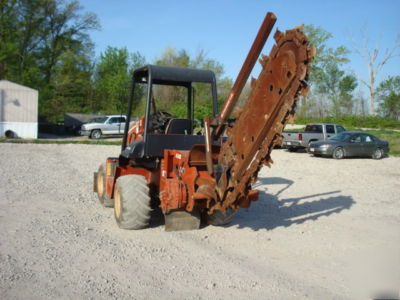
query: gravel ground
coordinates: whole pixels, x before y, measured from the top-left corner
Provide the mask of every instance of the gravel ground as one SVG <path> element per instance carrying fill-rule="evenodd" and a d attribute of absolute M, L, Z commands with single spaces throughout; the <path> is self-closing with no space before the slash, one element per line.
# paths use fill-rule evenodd
<path fill-rule="evenodd" d="M 113 218 L 113 210 L 101 207 L 92 191 L 93 171 L 109 156 L 118 155 L 119 147 L 109 146 L 75 145 L 0 144 L 0 167 L 3 174 L 0 179 L 0 299 L 267 299 L 300 298 L 323 299 L 361 299 L 386 296 L 399 297 L 400 274 L 400 158 L 391 157 L 378 161 L 370 159 L 346 159 L 341 161 L 311 157 L 305 153 L 289 153 L 284 150 L 275 150 L 272 155 L 275 163 L 271 169 L 263 168 L 256 186 L 261 191 L 260 198 L 249 210 L 240 210 L 231 224 L 225 227 L 206 226 L 199 230 L 182 232 L 165 232 L 162 220 L 155 220 L 150 228 L 138 231 L 119 230 Z"/>

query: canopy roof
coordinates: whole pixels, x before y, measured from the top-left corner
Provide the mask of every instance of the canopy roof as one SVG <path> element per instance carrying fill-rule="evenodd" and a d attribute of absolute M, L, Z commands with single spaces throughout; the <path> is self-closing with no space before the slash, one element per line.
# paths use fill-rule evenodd
<path fill-rule="evenodd" d="M 137 69 L 134 72 L 134 78 L 136 82 L 143 83 L 147 83 L 147 79 L 150 74 L 153 83 L 158 84 L 177 85 L 186 86 L 193 82 L 211 83 L 215 83 L 215 75 L 213 71 L 209 70 L 201 70 L 175 67 L 165 66 L 148 65 Z"/>

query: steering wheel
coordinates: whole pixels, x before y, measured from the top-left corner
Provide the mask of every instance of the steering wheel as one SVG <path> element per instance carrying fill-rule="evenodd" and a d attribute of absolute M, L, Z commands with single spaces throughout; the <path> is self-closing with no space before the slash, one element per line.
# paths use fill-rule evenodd
<path fill-rule="evenodd" d="M 156 111 L 151 117 L 149 121 L 150 121 L 150 131 L 151 131 L 155 133 L 164 133 L 167 125 L 170 119 L 174 118 L 175 117 L 171 114 L 167 112 L 163 111 Z"/>

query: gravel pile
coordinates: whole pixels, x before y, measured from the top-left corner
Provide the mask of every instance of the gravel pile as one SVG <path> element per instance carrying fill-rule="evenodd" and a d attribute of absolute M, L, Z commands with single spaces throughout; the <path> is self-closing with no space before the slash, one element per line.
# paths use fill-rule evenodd
<path fill-rule="evenodd" d="M 347 159 L 340 161 L 311 157 L 305 153 L 289 153 L 284 150 L 273 151 L 274 166 L 262 169 L 256 188 L 260 190 L 260 199 L 248 209 L 240 210 L 231 224 L 225 227 L 206 226 L 197 231 L 165 232 L 162 220 L 156 218 L 149 229 L 137 231 L 119 230 L 115 222 L 112 209 L 102 208 L 92 190 L 93 173 L 108 156 L 118 156 L 121 147 L 86 145 L 0 144 L 0 168 L 3 174 L 0 178 L 0 294 L 2 299 L 217 299 L 313 298 L 317 299 L 342 298 L 346 299 L 379 297 L 379 295 L 398 295 L 400 283 L 400 159 L 391 157 L 378 161 L 367 159 Z"/>

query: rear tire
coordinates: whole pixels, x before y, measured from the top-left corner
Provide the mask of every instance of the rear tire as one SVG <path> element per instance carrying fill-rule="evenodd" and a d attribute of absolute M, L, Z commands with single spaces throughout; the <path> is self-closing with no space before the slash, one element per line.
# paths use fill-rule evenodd
<path fill-rule="evenodd" d="M 225 225 L 231 222 L 236 212 L 236 211 L 231 208 L 227 208 L 225 212 L 224 212 L 220 210 L 215 210 L 212 214 L 207 216 L 207 220 L 208 224 L 216 226 L 220 226 Z"/>
<path fill-rule="evenodd" d="M 149 189 L 145 177 L 138 175 L 126 175 L 118 178 L 116 182 L 114 197 L 114 213 L 116 221 L 119 227 L 123 229 L 131 229 L 136 230 L 145 228 L 149 225 L 151 209 L 151 199 L 149 195 Z"/>
<path fill-rule="evenodd" d="M 334 150 L 332 155 L 334 159 L 343 159 L 345 156 L 344 149 L 342 147 L 338 147 L 335 149 Z"/>
<path fill-rule="evenodd" d="M 382 158 L 384 154 L 382 149 L 378 148 L 375 150 L 374 151 L 372 155 L 372 158 L 378 160 Z"/>
<path fill-rule="evenodd" d="M 106 174 L 105 169 L 106 167 L 104 163 L 100 165 L 100 166 L 97 173 L 96 183 L 97 189 L 97 194 L 100 202 L 103 206 L 108 207 L 113 207 L 114 205 L 114 201 L 107 196 L 105 192 L 106 188 Z"/>

